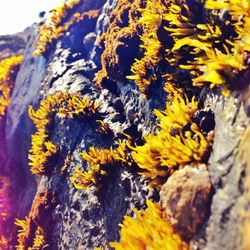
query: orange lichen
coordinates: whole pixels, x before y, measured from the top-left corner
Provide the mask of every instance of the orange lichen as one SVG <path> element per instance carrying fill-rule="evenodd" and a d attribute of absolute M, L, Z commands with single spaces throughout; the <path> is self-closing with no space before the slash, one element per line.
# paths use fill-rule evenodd
<path fill-rule="evenodd" d="M 95 80 L 97 84 L 102 84 L 105 79 L 116 80 L 124 80 L 129 68 L 133 61 L 137 52 L 137 49 L 139 41 L 139 29 L 137 21 L 139 17 L 139 13 L 138 9 L 143 6 L 144 0 L 120 0 L 114 10 L 111 14 L 110 19 L 110 24 L 106 32 L 101 37 L 99 41 L 100 45 L 104 48 L 101 58 L 102 68 L 97 74 Z"/>
<path fill-rule="evenodd" d="M 34 249 L 38 250 L 42 250 L 45 245 L 46 245 L 45 238 L 46 237 L 44 232 L 42 228 L 39 225 L 35 231 L 34 238 L 32 239 L 32 243 L 34 243 L 30 246 L 27 246 L 27 245 L 23 243 L 25 237 L 27 233 L 30 229 L 29 228 L 29 220 L 27 217 L 23 220 L 16 219 L 15 224 L 21 229 L 18 229 L 18 236 L 17 234 L 18 240 L 18 244 L 16 247 L 17 250 L 30 250 Z"/>
<path fill-rule="evenodd" d="M 135 80 L 136 83 L 139 87 L 142 92 L 146 93 L 147 90 L 152 81 L 158 79 L 154 73 L 148 73 L 153 70 L 151 69 L 155 66 L 163 59 L 161 51 L 163 46 L 159 40 L 157 33 L 158 29 L 162 24 L 163 18 L 163 14 L 166 10 L 164 5 L 162 4 L 161 0 L 154 0 L 150 1 L 147 1 L 145 8 L 139 9 L 141 13 L 142 17 L 140 18 L 138 22 L 143 28 L 143 33 L 140 37 L 142 43 L 140 46 L 144 51 L 142 59 L 136 59 L 131 68 L 133 75 L 127 76 L 127 79 Z"/>
<path fill-rule="evenodd" d="M 111 167 L 117 163 L 122 164 L 129 164 L 129 160 L 128 156 L 126 152 L 126 144 L 120 141 L 118 147 L 114 149 L 114 148 L 110 147 L 110 149 L 97 149 L 93 147 L 90 147 L 89 152 L 83 152 L 81 155 L 84 160 L 88 162 L 89 166 L 89 170 L 82 172 L 77 166 L 75 171 L 70 179 L 73 184 L 77 189 L 81 189 L 88 188 L 93 185 L 98 187 L 100 180 L 103 175 L 107 175 Z"/>
<path fill-rule="evenodd" d="M 167 103 L 165 111 L 155 111 L 155 113 L 158 117 L 160 130 L 155 134 L 150 134 L 145 136 L 145 144 L 142 146 L 130 147 L 133 150 L 132 155 L 133 159 L 143 171 L 140 174 L 147 178 L 151 178 L 151 184 L 158 186 L 161 182 L 161 177 L 165 177 L 171 174 L 175 169 L 183 167 L 188 163 L 199 162 L 203 162 L 203 157 L 210 147 L 210 143 L 200 131 L 198 127 L 191 119 L 193 115 L 198 109 L 198 104 L 193 98 L 190 103 L 187 98 L 183 98 L 177 95 L 171 103 Z M 190 124 L 190 128 L 183 133 L 183 126 Z"/>
<path fill-rule="evenodd" d="M 6 110 L 10 103 L 10 101 L 11 91 L 14 85 L 17 73 L 20 67 L 20 65 L 23 59 L 23 56 L 19 55 L 18 56 L 14 56 L 9 58 L 3 59 L 0 63 L 0 121 L 5 114 Z"/>
<path fill-rule="evenodd" d="M 44 54 L 53 42 L 63 36 L 69 29 L 72 25 L 88 19 L 96 19 L 99 14 L 99 10 L 92 10 L 82 13 L 77 12 L 73 13 L 75 8 L 80 4 L 80 0 L 69 0 L 63 2 L 62 5 L 50 11 L 49 15 L 44 23 L 40 25 L 39 30 L 39 35 L 38 39 L 34 42 L 35 47 L 34 56 L 38 56 Z M 70 19 L 67 21 L 65 20 Z"/>
<path fill-rule="evenodd" d="M 8 244 L 10 239 L 9 228 L 13 218 L 10 199 L 10 188 L 11 184 L 10 179 L 5 176 L 0 176 L 0 249 L 7 250 L 8 248 Z"/>
<path fill-rule="evenodd" d="M 48 190 L 37 194 L 34 199 L 31 210 L 28 216 L 23 220 L 16 219 L 15 224 L 19 227 L 17 235 L 17 239 L 18 245 L 15 247 L 19 250 L 29 250 L 34 249 L 41 250 L 48 243 L 46 243 L 49 239 L 50 232 L 51 228 L 51 222 L 52 218 L 50 214 L 52 209 L 55 204 L 55 194 Z"/>
<path fill-rule="evenodd" d="M 1 236 L 0 241 L 0 249 L 5 250 L 6 249 L 7 250 L 8 248 L 8 240 L 3 236 Z"/>
<path fill-rule="evenodd" d="M 31 142 L 32 146 L 29 151 L 29 155 L 31 170 L 32 173 L 41 175 L 45 173 L 47 168 L 47 164 L 51 164 L 50 160 L 57 153 L 58 149 L 56 145 L 50 140 L 49 131 L 49 127 L 53 121 L 53 117 L 57 114 L 59 117 L 63 117 L 72 118 L 76 115 L 80 115 L 93 114 L 97 107 L 97 102 L 92 103 L 88 99 L 84 98 L 79 94 L 71 94 L 67 92 L 60 92 L 53 95 L 49 96 L 45 99 L 41 101 L 40 106 L 36 111 L 30 106 L 28 110 L 29 115 L 35 125 L 37 130 L 32 136 L 32 140 Z"/>
<path fill-rule="evenodd" d="M 111 242 L 110 246 L 117 250 L 127 249 L 128 250 L 142 250 L 147 249 L 158 250 L 162 249 L 175 250 L 188 250 L 188 246 L 174 230 L 170 222 L 166 219 L 165 215 L 161 209 L 159 204 L 150 202 L 148 199 L 147 204 L 147 209 L 139 212 L 136 208 L 134 211 L 136 218 L 125 216 L 122 225 L 121 223 L 120 242 Z"/>
<path fill-rule="evenodd" d="M 66 101 L 63 103 L 62 104 L 59 110 L 58 116 L 62 117 L 73 118 L 74 116 L 85 115 L 92 115 L 97 112 L 96 111 L 98 107 L 98 103 L 95 101 L 93 102 L 88 99 L 84 98 L 82 98 L 80 94 L 77 94 L 73 95 L 68 95 L 68 97 L 66 97 Z"/>

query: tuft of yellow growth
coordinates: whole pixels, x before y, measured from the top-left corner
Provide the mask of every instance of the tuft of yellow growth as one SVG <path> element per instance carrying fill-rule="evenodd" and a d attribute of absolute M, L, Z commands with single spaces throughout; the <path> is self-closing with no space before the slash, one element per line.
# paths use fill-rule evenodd
<path fill-rule="evenodd" d="M 41 101 L 40 106 L 36 111 L 30 106 L 28 110 L 28 113 L 35 125 L 37 130 L 32 136 L 31 141 L 32 146 L 29 152 L 29 164 L 31 167 L 31 172 L 39 175 L 44 174 L 50 159 L 57 153 L 58 149 L 56 145 L 49 139 L 49 127 L 51 124 L 56 113 L 59 117 L 63 117 L 72 118 L 76 115 L 80 115 L 93 114 L 98 106 L 96 102 L 92 104 L 88 99 L 84 98 L 79 94 L 73 94 L 66 92 L 60 92 L 53 95 L 49 96 L 45 99 Z"/>
<path fill-rule="evenodd" d="M 22 220 L 18 219 L 15 220 L 15 225 L 16 225 L 21 228 L 19 229 L 18 230 L 18 237 L 24 237 L 28 228 L 28 219 L 26 216 L 26 218 Z"/>
<path fill-rule="evenodd" d="M 43 229 L 39 226 L 38 225 L 35 231 L 34 236 L 34 238 L 30 241 L 34 243 L 33 244 L 32 246 L 27 246 L 26 243 L 26 237 L 28 233 L 31 229 L 29 227 L 28 217 L 27 216 L 24 220 L 16 219 L 15 224 L 16 225 L 19 227 L 17 237 L 18 244 L 16 247 L 17 250 L 30 250 L 34 249 L 38 250 L 42 250 L 43 248 L 46 244 L 45 239 L 46 237 Z"/>
<path fill-rule="evenodd" d="M 17 73 L 19 69 L 21 63 L 23 59 L 23 56 L 19 55 L 15 56 L 4 59 L 0 62 L 0 119 L 1 121 L 1 117 L 5 115 L 6 110 L 10 103 L 11 93 L 12 88 L 13 88 Z"/>
<path fill-rule="evenodd" d="M 162 49 L 162 45 L 157 36 L 157 32 L 162 23 L 163 19 L 163 14 L 166 10 L 165 6 L 162 4 L 161 0 L 152 0 L 146 2 L 146 7 L 139 9 L 141 13 L 142 17 L 140 18 L 138 22 L 143 28 L 143 33 L 140 38 L 142 43 L 140 46 L 144 51 L 143 57 L 140 59 L 135 59 L 135 61 L 131 67 L 131 72 L 134 74 L 126 77 L 127 79 L 134 80 L 139 87 L 141 91 L 145 94 L 148 88 L 152 81 L 156 80 L 156 75 L 148 72 L 162 60 L 161 49 Z"/>
<path fill-rule="evenodd" d="M 210 143 L 199 130 L 198 126 L 194 122 L 193 124 L 191 119 L 193 115 L 198 109 L 198 103 L 193 99 L 190 101 L 186 98 L 176 95 L 174 99 L 171 103 L 167 103 L 165 112 L 156 110 L 155 113 L 158 117 L 160 130 L 155 134 L 150 134 L 144 137 L 146 143 L 142 146 L 131 147 L 132 151 L 132 158 L 143 171 L 140 174 L 147 178 L 151 178 L 151 185 L 159 185 L 160 183 L 161 177 L 165 177 L 171 174 L 175 169 L 183 167 L 189 163 L 202 162 L 204 154 L 206 153 L 210 145 Z M 190 129 L 185 132 L 182 130 L 184 126 L 190 124 Z"/>
<path fill-rule="evenodd" d="M 121 223 L 120 242 L 111 242 L 110 245 L 112 247 L 116 250 L 142 250 L 146 249 L 157 250 L 163 249 L 174 250 L 189 250 L 188 246 L 174 230 L 170 222 L 166 219 L 164 214 L 161 209 L 159 204 L 147 200 L 147 209 L 140 212 L 135 208 L 134 211 L 136 218 L 125 216 L 122 225 Z"/>
<path fill-rule="evenodd" d="M 130 67 L 134 60 L 135 55 L 137 52 L 135 48 L 138 42 L 140 33 L 138 21 L 140 14 L 138 9 L 144 5 L 145 0 L 119 0 L 115 8 L 109 16 L 110 22 L 109 26 L 106 32 L 101 36 L 99 40 L 99 44 L 104 50 L 102 54 L 101 59 L 102 68 L 97 73 L 95 78 L 95 82 L 99 85 L 103 84 L 106 79 L 114 81 L 124 81 L 127 74 L 127 68 L 131 68 Z"/>
<path fill-rule="evenodd" d="M 7 249 L 8 249 L 8 240 L 3 236 L 1 236 L 0 239 L 0 249 L 4 250 Z"/>
<path fill-rule="evenodd" d="M 217 10 L 222 9 L 228 10 L 232 15 L 232 19 L 225 22 L 224 26 L 215 20 L 220 18 L 220 13 L 215 11 L 211 12 L 209 19 L 204 20 L 204 18 L 198 17 L 193 13 L 185 3 L 181 5 L 178 1 L 170 1 L 168 10 L 163 19 L 170 24 L 165 28 L 173 39 L 174 43 L 173 47 L 166 50 L 167 54 L 167 58 L 170 64 L 189 71 L 193 76 L 193 85 L 198 86 L 209 85 L 211 89 L 217 86 L 221 86 L 225 89 L 234 80 L 237 73 L 246 68 L 245 64 L 246 56 L 244 52 L 249 46 L 245 41 L 250 41 L 247 37 L 249 35 L 250 21 L 248 18 L 250 12 L 248 1 L 228 0 L 217 1 L 211 0 L 207 0 L 205 6 L 209 9 L 213 9 Z M 230 25 L 234 27 L 239 36 L 231 35 L 229 41 L 228 28 Z M 239 45 L 243 43 L 245 45 Z"/>
<path fill-rule="evenodd" d="M 15 80 L 16 74 L 18 70 L 23 59 L 23 56 L 21 55 L 17 55 L 19 56 L 14 56 L 4 59 L 1 61 L 0 62 L 0 81 L 1 83 L 6 82 L 11 82 Z"/>
<path fill-rule="evenodd" d="M 62 103 L 62 104 L 59 110 L 58 116 L 62 117 L 73 118 L 74 116 L 85 115 L 91 115 L 95 114 L 98 107 L 99 106 L 97 102 L 96 101 L 92 102 L 92 101 L 86 98 L 82 98 L 80 94 L 77 94 L 73 95 L 68 95 L 66 102 Z"/>
<path fill-rule="evenodd" d="M 81 153 L 82 158 L 89 164 L 89 171 L 82 172 L 77 166 L 74 172 L 72 177 L 70 179 L 73 184 L 77 189 L 81 189 L 88 188 L 93 185 L 98 187 L 101 177 L 104 175 L 108 175 L 108 170 L 109 172 L 110 167 L 116 163 L 125 164 L 129 164 L 129 160 L 128 156 L 126 152 L 126 143 L 119 141 L 119 146 L 115 149 L 111 148 L 109 149 L 97 149 L 93 147 L 90 147 L 89 152 L 85 152 Z"/>
<path fill-rule="evenodd" d="M 29 164 L 31 167 L 31 173 L 40 175 L 44 174 L 46 169 L 46 164 L 48 164 L 48 160 L 57 153 L 57 148 L 49 138 L 49 134 L 48 128 L 51 124 L 53 116 L 57 109 L 59 104 L 66 99 L 66 96 L 61 92 L 52 96 L 48 96 L 47 98 L 41 101 L 40 106 L 36 111 L 29 105 L 28 113 L 30 117 L 34 123 L 36 127 L 37 131 L 32 135 L 31 142 L 32 145 L 28 156 L 30 161 Z"/>
<path fill-rule="evenodd" d="M 223 53 L 220 51 L 215 49 L 215 50 L 211 49 L 206 51 L 206 57 L 197 57 L 194 68 L 191 66 L 189 69 L 193 68 L 193 70 L 198 69 L 199 72 L 197 77 L 193 79 L 193 84 L 197 86 L 201 86 L 206 82 L 210 83 L 210 88 L 221 85 L 225 85 L 234 80 L 237 73 L 246 68 L 245 64 L 244 66 L 245 56 L 243 52 L 235 49 L 233 53 Z M 185 67 L 179 66 L 183 68 L 189 68 Z"/>
<path fill-rule="evenodd" d="M 165 111 L 163 111 L 155 110 L 154 112 L 159 119 L 160 122 L 159 125 L 161 129 L 168 132 L 173 128 L 181 129 L 183 126 L 191 122 L 191 119 L 194 114 L 198 109 L 198 103 L 193 97 L 190 103 L 188 99 L 185 95 L 184 98 L 180 95 L 176 94 L 173 99 L 172 102 L 167 102 Z"/>
<path fill-rule="evenodd" d="M 250 51 L 250 2 L 247 0 L 222 0 L 218 1 L 212 0 L 207 0 L 206 3 L 205 7 L 209 9 L 222 10 L 226 10 L 231 15 L 232 19 L 232 23 L 235 27 L 238 37 L 236 41 L 244 50 L 249 51 Z"/>
<path fill-rule="evenodd" d="M 33 243 L 33 249 L 44 249 L 42 248 L 46 245 L 45 238 L 45 234 L 43 229 L 39 226 L 38 226 L 37 230 L 36 228 L 35 237 Z"/>
<path fill-rule="evenodd" d="M 50 11 L 46 21 L 40 25 L 39 30 L 39 36 L 37 40 L 36 40 L 34 44 L 36 48 L 33 54 L 35 56 L 41 55 L 46 52 L 50 45 L 57 39 L 63 36 L 68 29 L 74 24 L 84 20 L 84 19 L 88 19 L 97 18 L 99 14 L 99 10 L 91 10 L 82 14 L 77 12 L 78 13 L 71 14 L 74 10 L 80 3 L 81 0 L 69 0 L 64 2 L 59 6 Z M 70 18 L 66 23 L 65 21 L 69 18 Z"/>
<path fill-rule="evenodd" d="M 0 176 L 0 249 L 7 250 L 8 248 L 10 237 L 11 239 L 10 234 L 11 221 L 13 217 L 12 209 L 11 205 L 10 192 L 11 186 L 11 182 L 9 178 L 5 176 Z"/>

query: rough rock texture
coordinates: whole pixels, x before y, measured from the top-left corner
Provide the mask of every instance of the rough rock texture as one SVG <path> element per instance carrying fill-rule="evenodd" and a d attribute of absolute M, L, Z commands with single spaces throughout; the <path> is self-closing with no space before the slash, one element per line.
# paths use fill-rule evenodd
<path fill-rule="evenodd" d="M 28 27 L 22 32 L 12 35 L 4 35 L 0 36 L 0 60 L 18 54 L 22 54 L 26 46 L 28 41 L 30 38 L 30 36 L 34 31 L 32 27 Z"/>
<path fill-rule="evenodd" d="M 119 168 L 107 179 L 105 188 L 100 191 L 93 187 L 87 190 L 76 190 L 70 181 L 73 171 L 77 165 L 87 169 L 87 164 L 80 158 L 80 152 L 87 150 L 92 146 L 109 148 L 114 140 L 120 137 L 122 132 L 139 137 L 156 130 L 155 123 L 156 119 L 153 113 L 154 108 L 165 109 L 166 94 L 162 89 L 163 82 L 154 87 L 149 98 L 145 99 L 135 84 L 129 81 L 121 82 L 113 82 L 102 88 L 94 85 L 94 78 L 101 66 L 101 55 L 102 51 L 98 46 L 98 38 L 107 30 L 110 12 L 115 8 L 116 0 L 104 0 L 100 1 L 86 0 L 79 8 L 83 11 L 87 11 L 91 9 L 100 9 L 100 16 L 88 23 L 84 21 L 73 27 L 59 40 L 52 46 L 47 56 L 32 57 L 33 48 L 32 44 L 36 37 L 35 32 L 31 37 L 24 53 L 24 61 L 18 74 L 7 117 L 5 142 L 8 147 L 7 154 L 9 159 L 8 168 L 9 173 L 15 174 L 18 188 L 18 199 L 15 205 L 17 209 L 19 218 L 24 218 L 29 212 L 35 195 L 49 190 L 55 194 L 56 205 L 51 212 L 52 217 L 50 249 L 92 249 L 100 245 L 105 246 L 111 241 L 119 240 L 119 225 L 122 221 L 124 215 L 131 215 L 134 207 L 141 209 L 145 207 L 145 200 L 149 198 L 158 202 L 159 198 L 152 189 L 148 187 L 147 182 L 131 168 Z M 238 147 L 245 130 L 249 123 L 245 106 L 239 96 L 221 97 L 214 91 L 207 90 L 200 97 L 205 100 L 205 106 L 214 112 L 216 125 L 215 130 L 215 139 L 208 163 L 208 170 L 184 169 L 172 176 L 164 186 L 162 193 L 166 193 L 162 203 L 174 203 L 173 199 L 183 199 L 184 206 L 180 208 L 188 209 L 191 201 L 196 204 L 196 197 L 201 197 L 203 202 L 184 219 L 179 226 L 187 226 L 186 230 L 191 234 L 186 237 L 192 237 L 190 245 L 192 249 L 203 249 L 210 250 L 225 249 L 230 250 L 241 249 L 242 240 L 241 215 L 242 207 L 249 203 L 241 201 L 242 195 L 249 189 L 244 188 L 245 163 L 238 160 L 239 154 Z M 31 136 L 35 129 L 27 113 L 28 105 L 38 107 L 40 100 L 47 96 L 65 88 L 72 92 L 80 92 L 89 99 L 98 101 L 100 105 L 99 110 L 101 118 L 114 132 L 110 135 L 103 135 L 96 132 L 94 121 L 90 119 L 77 120 L 66 120 L 63 125 L 55 118 L 52 133 L 52 139 L 60 149 L 60 156 L 54 164 L 54 168 L 48 176 L 36 177 L 30 173 L 28 163 L 28 151 L 31 146 Z M 168 213 L 179 218 L 184 215 L 174 208 Z M 188 177 L 190 173 L 197 177 L 197 181 Z M 173 180 L 177 178 L 184 178 L 183 182 Z M 189 190 L 195 195 L 190 197 Z M 210 195 L 210 184 L 213 191 Z M 196 211 L 200 212 L 196 218 Z"/>
<path fill-rule="evenodd" d="M 237 156 L 239 153 L 238 147 L 244 132 L 244 131 L 249 123 L 249 119 L 245 112 L 243 103 L 234 97 L 225 98 L 217 96 L 215 93 L 208 96 L 206 101 L 207 105 L 211 107 L 215 114 L 215 120 L 216 124 L 215 131 L 215 139 L 212 152 L 209 161 L 208 168 L 213 189 L 214 192 L 210 208 L 210 215 L 201 232 L 203 240 L 200 239 L 199 244 L 201 249 L 239 249 L 242 241 L 242 236 L 240 227 L 241 221 L 240 213 L 241 209 L 241 205 L 240 198 L 243 192 L 243 187 L 245 171 L 245 165 L 240 161 L 239 161 Z"/>
<path fill-rule="evenodd" d="M 160 198 L 162 206 L 165 212 L 171 223 L 184 239 L 190 239 L 196 233 L 203 221 L 208 212 L 210 200 L 211 186 L 208 172 L 205 165 L 201 165 L 196 168 L 187 166 L 183 169 L 176 172 L 171 176 L 169 177 L 167 182 L 162 186 L 160 194 Z"/>

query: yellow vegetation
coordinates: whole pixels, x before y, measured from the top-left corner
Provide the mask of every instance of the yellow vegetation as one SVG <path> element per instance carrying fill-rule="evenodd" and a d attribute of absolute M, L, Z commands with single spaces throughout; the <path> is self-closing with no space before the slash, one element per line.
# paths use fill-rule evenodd
<path fill-rule="evenodd" d="M 9 58 L 3 59 L 0 63 L 0 119 L 1 121 L 1 117 L 5 115 L 6 110 L 10 103 L 11 93 L 12 88 L 13 88 L 17 72 L 18 72 L 21 63 L 23 59 L 23 56 L 19 55 L 18 56 L 14 56 Z"/>
<path fill-rule="evenodd" d="M 10 233 L 9 229 L 10 219 L 12 219 L 12 213 L 10 199 L 10 186 L 11 184 L 10 179 L 4 176 L 0 176 L 0 249 L 7 250 L 10 237 L 9 233 Z"/>
<path fill-rule="evenodd" d="M 108 79 L 109 80 L 118 81 L 125 80 L 126 72 L 130 67 L 133 62 L 136 51 L 137 44 L 139 40 L 139 32 L 138 21 L 140 14 L 139 9 L 144 4 L 144 0 L 119 0 L 114 11 L 110 15 L 110 23 L 108 28 L 106 32 L 101 36 L 99 40 L 99 44 L 104 48 L 101 58 L 102 68 L 97 73 L 95 80 L 97 84 L 102 84 L 104 80 Z"/>
<path fill-rule="evenodd" d="M 97 106 L 96 101 L 92 104 L 89 100 L 84 98 L 79 94 L 71 94 L 67 92 L 60 92 L 53 95 L 49 96 L 45 99 L 41 101 L 40 106 L 36 111 L 30 106 L 28 110 L 29 116 L 33 121 L 36 127 L 37 131 L 32 136 L 32 146 L 29 152 L 29 156 L 31 169 L 32 173 L 37 174 L 44 174 L 46 170 L 46 166 L 49 162 L 48 159 L 52 157 L 56 154 L 58 150 L 56 145 L 49 139 L 49 127 L 51 124 L 56 113 L 61 117 L 73 118 L 74 115 L 80 115 L 93 114 Z"/>
<path fill-rule="evenodd" d="M 145 8 L 139 9 L 141 13 L 142 17 L 139 19 L 138 23 L 142 25 L 143 29 L 143 33 L 140 38 L 142 43 L 140 46 L 144 51 L 144 56 L 140 59 L 136 59 L 131 68 L 132 75 L 127 77 L 127 79 L 135 80 L 136 83 L 144 94 L 153 80 L 156 80 L 156 74 L 148 72 L 161 61 L 162 57 L 161 51 L 162 45 L 158 39 L 157 32 L 162 23 L 163 19 L 163 14 L 166 10 L 165 6 L 162 4 L 161 0 L 153 0 L 151 1 L 147 1 Z"/>
<path fill-rule="evenodd" d="M 246 51 L 250 51 L 250 2 L 247 0 L 222 0 L 218 1 L 212 0 L 207 0 L 206 3 L 206 8 L 211 9 L 220 10 L 224 10 L 228 11 L 232 18 L 231 24 L 232 23 L 233 24 L 238 35 L 237 40 L 236 38 L 236 43 Z"/>
<path fill-rule="evenodd" d="M 70 179 L 73 184 L 77 189 L 81 189 L 88 188 L 93 185 L 98 187 L 101 176 L 107 175 L 110 168 L 116 163 L 125 164 L 129 164 L 129 160 L 128 156 L 126 152 L 126 147 L 125 143 L 119 141 L 119 145 L 115 150 L 111 147 L 108 149 L 97 149 L 93 147 L 90 147 L 89 152 L 84 152 L 81 154 L 82 158 L 88 162 L 89 166 L 89 170 L 84 172 L 80 171 L 80 168 L 76 167 L 75 171 Z"/>
<path fill-rule="evenodd" d="M 196 1 L 195 5 L 200 5 L 200 11 L 189 8 L 188 4 L 184 1 L 174 0 L 167 1 L 153 0 L 148 0 L 145 8 L 139 8 L 142 17 L 136 22 L 142 26 L 143 32 L 140 37 L 144 54 L 140 59 L 136 58 L 131 68 L 132 75 L 126 77 L 129 79 L 134 80 L 144 94 L 146 94 L 150 84 L 160 77 L 166 77 L 173 80 L 167 84 L 174 84 L 178 79 L 178 74 L 173 77 L 169 72 L 165 75 L 161 75 L 154 69 L 159 67 L 159 63 L 165 59 L 170 66 L 179 69 L 183 69 L 190 73 L 189 83 L 198 86 L 208 85 L 211 89 L 217 86 L 221 86 L 225 91 L 235 79 L 237 74 L 246 68 L 246 61 L 247 57 L 245 51 L 250 51 L 250 5 L 248 0 L 223 0 L 219 1 L 211 0 L 206 1 L 205 7 L 214 11 L 207 11 L 206 16 L 208 17 L 204 18 L 204 1 Z M 220 10 L 227 11 L 232 16 L 222 22 Z M 164 26 L 165 34 L 162 33 L 162 26 Z M 171 46 L 171 39 L 174 41 Z M 166 53 L 164 57 L 164 49 Z"/>
<path fill-rule="evenodd" d="M 193 114 L 198 110 L 198 103 L 193 98 L 190 103 L 187 98 L 183 98 L 177 94 L 171 103 L 167 103 L 165 111 L 155 111 L 155 114 L 158 116 L 160 129 L 156 134 L 150 134 L 144 137 L 146 143 L 142 146 L 130 147 L 133 150 L 132 155 L 133 159 L 143 171 L 141 173 L 145 178 L 149 178 L 152 180 L 151 184 L 154 185 L 160 184 L 160 178 L 167 176 L 173 172 L 177 168 L 182 167 L 189 163 L 196 162 L 202 162 L 204 154 L 206 153 L 210 145 L 210 143 L 199 130 L 198 126 L 191 120 Z M 184 126 L 190 124 L 190 129 L 184 132 L 182 130 Z"/>
<path fill-rule="evenodd" d="M 183 241 L 178 234 L 174 232 L 173 228 L 169 222 L 168 222 L 160 208 L 159 204 L 147 201 L 148 208 L 140 212 L 136 209 L 134 209 L 136 219 L 125 215 L 124 220 L 122 226 L 121 224 L 120 241 L 118 242 L 111 242 L 110 246 L 117 250 L 146 250 L 144 249 L 157 250 L 165 249 L 172 250 L 187 250 L 188 248 L 187 244 Z"/>
<path fill-rule="evenodd" d="M 30 250 L 34 249 L 38 250 L 42 250 L 43 248 L 46 244 L 45 239 L 46 237 L 43 229 L 39 226 L 38 225 L 35 231 L 34 239 L 31 240 L 32 243 L 33 241 L 33 245 L 32 246 L 28 246 L 25 244 L 26 240 L 25 239 L 27 234 L 30 230 L 28 220 L 29 220 L 27 217 L 23 220 L 16 219 L 15 224 L 21 229 L 18 229 L 18 233 L 17 238 L 18 236 L 17 242 L 18 240 L 18 244 L 16 247 L 17 250 Z"/>
<path fill-rule="evenodd" d="M 213 12 L 210 16 L 210 20 L 205 23 L 203 18 L 199 18 L 190 10 L 186 4 L 180 5 L 178 1 L 171 1 L 167 12 L 164 16 L 164 20 L 168 21 L 169 25 L 165 28 L 174 41 L 173 47 L 166 50 L 167 54 L 167 58 L 170 64 L 188 70 L 194 77 L 193 84 L 197 86 L 202 86 L 207 83 L 212 88 L 216 86 L 223 85 L 224 89 L 226 84 L 228 85 L 235 80 L 235 75 L 242 70 L 245 69 L 245 57 L 244 50 L 246 50 L 247 46 L 244 48 L 239 46 L 236 42 L 238 38 L 231 36 L 229 41 L 229 31 L 226 27 L 230 27 L 227 21 L 224 28 L 220 27 L 219 23 L 213 20 L 219 17 L 219 12 Z M 238 9 L 238 19 L 242 19 L 240 24 L 244 23 L 244 17 L 247 20 L 244 16 L 243 6 L 248 9 L 250 7 L 240 1 L 212 1 L 206 1 L 206 7 L 215 9 L 226 8 Z M 250 31 L 246 27 L 241 29 L 240 34 L 245 34 Z M 235 24 L 236 31 L 239 30 L 239 25 Z M 235 2 L 238 5 L 242 5 L 240 10 L 239 6 L 235 7 Z M 222 4 L 222 2 L 226 2 L 231 4 Z M 234 22 L 234 19 L 230 24 L 231 26 Z M 184 50 L 186 51 L 186 55 L 185 55 Z"/>
<path fill-rule="evenodd" d="M 62 103 L 62 104 L 59 110 L 58 116 L 62 117 L 73 118 L 74 116 L 85 115 L 91 115 L 95 113 L 98 106 L 98 103 L 95 101 L 93 102 L 88 99 L 80 97 L 82 96 L 78 94 L 74 94 L 76 95 L 68 95 L 66 98 L 66 102 Z"/>
<path fill-rule="evenodd" d="M 7 239 L 3 236 L 1 236 L 0 239 L 0 249 L 1 249 L 3 250 L 8 249 L 8 243 Z"/>
<path fill-rule="evenodd" d="M 55 40 L 59 38 L 64 35 L 67 30 L 74 24 L 80 22 L 86 18 L 90 19 L 98 17 L 99 11 L 97 10 L 91 10 L 82 14 L 77 12 L 72 15 L 72 9 L 73 10 L 80 2 L 80 0 L 69 0 L 65 1 L 61 5 L 54 9 L 50 11 L 49 15 L 44 23 L 40 25 L 39 30 L 39 36 L 37 40 L 36 40 L 34 44 L 36 48 L 33 55 L 36 56 L 43 54 L 49 47 L 53 42 Z M 65 22 L 71 15 L 73 16 L 66 22 Z"/>

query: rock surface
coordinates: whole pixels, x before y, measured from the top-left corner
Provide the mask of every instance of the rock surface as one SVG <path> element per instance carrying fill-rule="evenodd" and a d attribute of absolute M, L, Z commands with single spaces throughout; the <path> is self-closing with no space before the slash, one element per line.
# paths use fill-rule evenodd
<path fill-rule="evenodd" d="M 98 18 L 71 28 L 62 38 L 55 42 L 46 56 L 32 57 L 33 43 L 37 36 L 35 32 L 31 35 L 24 53 L 24 60 L 16 80 L 11 103 L 8 110 L 4 142 L 7 146 L 8 165 L 4 166 L 14 177 L 18 189 L 16 207 L 17 217 L 24 218 L 30 211 L 34 199 L 47 190 L 55 194 L 56 205 L 50 211 L 52 220 L 50 249 L 92 249 L 99 246 L 107 246 L 109 242 L 119 239 L 119 225 L 125 215 L 132 215 L 134 206 L 139 210 L 145 207 L 146 199 L 160 201 L 157 192 L 147 186 L 147 182 L 131 168 L 117 168 L 112 175 L 108 177 L 105 188 L 100 192 L 95 187 L 85 190 L 76 190 L 70 180 L 76 166 L 88 167 L 86 162 L 80 157 L 80 153 L 87 150 L 92 146 L 108 148 L 124 132 L 138 137 L 157 130 L 155 125 L 156 119 L 153 113 L 154 109 L 164 109 L 167 97 L 162 88 L 163 82 L 154 87 L 149 98 L 145 99 L 133 81 L 108 81 L 102 89 L 94 83 L 96 73 L 100 70 L 102 49 L 98 45 L 98 39 L 107 30 L 110 20 L 110 14 L 117 4 L 117 0 L 104 0 L 100 1 L 86 0 L 78 9 L 85 11 L 92 9 L 101 9 Z M 196 168 L 187 167 L 174 173 L 163 186 L 161 192 L 161 201 L 176 230 L 180 232 L 185 239 L 190 239 L 190 249 L 218 250 L 216 249 L 240 250 L 242 243 L 241 212 L 243 207 L 249 207 L 249 201 L 242 200 L 248 189 L 244 186 L 246 163 L 238 160 L 240 154 L 239 146 L 249 122 L 249 113 L 240 93 L 238 96 L 222 97 L 214 91 L 205 89 L 206 93 L 201 93 L 200 98 L 205 100 L 205 107 L 213 111 L 215 118 L 215 139 L 207 165 Z M 109 135 L 97 134 L 93 119 L 66 120 L 64 124 L 59 123 L 59 119 L 55 118 L 51 137 L 60 149 L 60 156 L 48 176 L 36 177 L 31 174 L 28 164 L 28 151 L 31 146 L 31 136 L 35 130 L 34 125 L 27 113 L 28 106 L 38 107 L 42 98 L 65 89 L 73 93 L 80 92 L 87 98 L 98 101 L 100 116 L 113 132 Z M 15 51 L 20 48 L 10 46 Z"/>
<path fill-rule="evenodd" d="M 162 206 L 165 212 L 171 223 L 184 239 L 189 239 L 193 237 L 198 230 L 209 211 L 208 211 L 210 201 L 211 187 L 209 176 L 209 173 L 205 165 L 201 165 L 196 168 L 187 166 L 171 175 L 166 183 L 162 187 L 160 193 L 160 198 Z"/>

